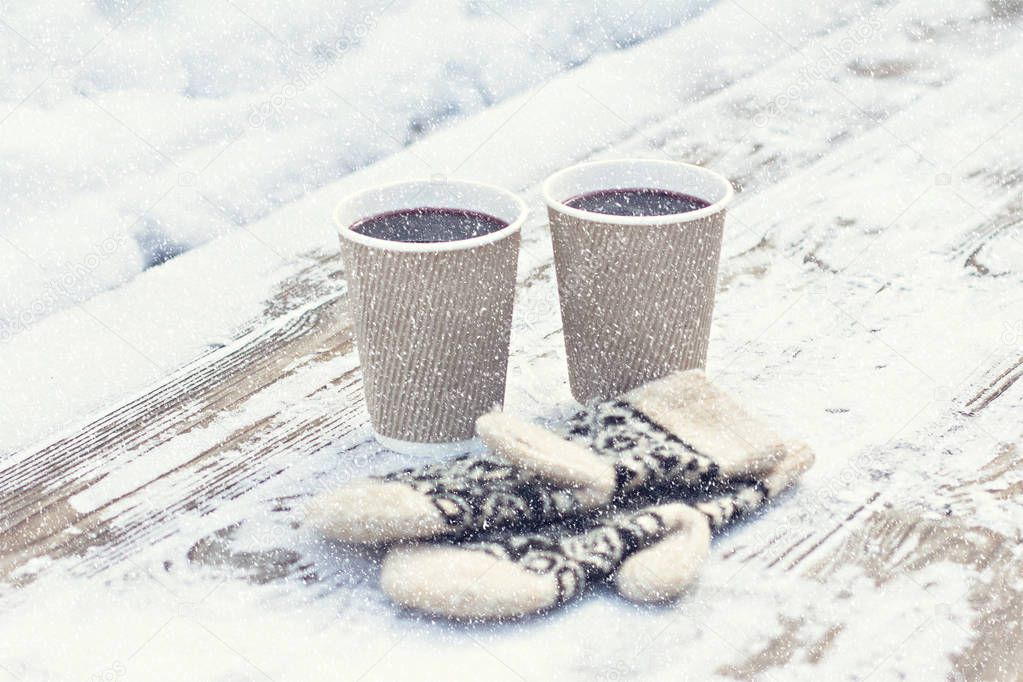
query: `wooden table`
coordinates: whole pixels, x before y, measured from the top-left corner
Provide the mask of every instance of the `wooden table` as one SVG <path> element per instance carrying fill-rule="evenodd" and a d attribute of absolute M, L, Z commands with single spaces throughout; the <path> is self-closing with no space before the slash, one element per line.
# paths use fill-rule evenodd
<path fill-rule="evenodd" d="M 678 679 L 1023 679 L 1023 449 L 1023 199 L 1023 22 L 1008 3 L 971 3 L 950 9 L 919 1 L 890 5 L 773 3 L 771 10 L 724 0 L 700 17 L 659 39 L 595 61 L 415 145 L 248 228 L 152 271 L 126 287 L 144 301 L 177 300 L 172 317 L 151 309 L 118 336 L 129 348 L 109 373 L 120 397 L 106 408 L 55 406 L 71 425 L 36 446 L 0 458 L 0 602 L 18 616 L 0 629 L 0 679 L 35 679 L 53 668 L 105 679 L 505 678 Z M 801 487 L 763 514 L 717 539 L 700 581 L 677 605 L 638 609 L 601 590 L 553 616 L 508 625 L 456 626 L 394 610 L 375 587 L 377 558 L 323 541 L 303 523 L 302 505 L 312 495 L 350 478 L 405 463 L 371 440 L 347 309 L 344 277 L 328 227 L 329 208 L 345 191 L 410 174 L 472 176 L 519 189 L 535 212 L 524 232 L 506 409 L 536 419 L 570 412 L 549 242 L 537 185 L 548 172 L 581 159 L 632 155 L 691 160 L 730 175 L 740 193 L 728 222 L 708 372 L 785 432 L 811 442 L 818 460 Z M 107 333 L 94 328 L 44 382 L 57 386 L 93 358 Z M 140 339 L 203 320 L 206 345 L 175 341 L 159 359 Z M 227 302 L 189 311 L 180 303 L 197 287 L 230 290 Z M 251 258 L 265 264 L 231 278 L 232 263 Z M 223 316 L 223 337 L 207 331 Z"/>

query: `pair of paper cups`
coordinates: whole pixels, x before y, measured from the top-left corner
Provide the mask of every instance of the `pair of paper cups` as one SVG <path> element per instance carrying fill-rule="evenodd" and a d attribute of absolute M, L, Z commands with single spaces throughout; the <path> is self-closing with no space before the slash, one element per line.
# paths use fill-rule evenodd
<path fill-rule="evenodd" d="M 370 419 L 378 439 L 387 448 L 410 453 L 446 452 L 469 444 L 477 417 L 504 401 L 520 232 L 529 212 L 520 197 L 497 187 L 467 181 L 411 181 L 372 188 L 342 200 L 335 214 Z M 571 391 L 580 402 L 617 395 L 674 371 L 705 366 L 726 206 L 734 193 L 728 179 L 699 166 L 660 160 L 618 160 L 578 164 L 550 176 L 542 186 L 550 221 Z M 480 237 L 448 242 L 414 243 L 376 239 L 350 229 L 360 220 L 391 211 L 420 207 L 465 209 L 493 215 L 508 226 Z M 669 216 L 618 216 L 580 210 L 565 204 L 570 198 L 590 192 L 624 188 L 664 189 L 696 196 L 711 204 L 699 210 Z"/>

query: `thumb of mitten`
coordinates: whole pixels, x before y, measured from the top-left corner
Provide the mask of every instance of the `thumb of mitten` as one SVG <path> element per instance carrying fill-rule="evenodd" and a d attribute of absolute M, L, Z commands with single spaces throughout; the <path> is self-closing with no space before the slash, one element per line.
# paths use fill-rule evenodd
<path fill-rule="evenodd" d="M 575 489 L 585 508 L 609 503 L 615 491 L 616 479 L 613 463 L 596 455 L 585 447 L 564 438 L 544 428 L 502 412 L 493 412 L 478 417 L 476 424 L 477 432 L 483 442 L 505 460 L 548 481 L 552 484 Z"/>
<path fill-rule="evenodd" d="M 672 531 L 653 544 L 629 556 L 617 570 L 614 580 L 617 591 L 628 600 L 639 603 L 661 602 L 676 599 L 696 577 L 709 551 L 710 530 L 706 516 L 690 506 L 678 503 L 657 507 L 658 514 L 673 527 Z"/>

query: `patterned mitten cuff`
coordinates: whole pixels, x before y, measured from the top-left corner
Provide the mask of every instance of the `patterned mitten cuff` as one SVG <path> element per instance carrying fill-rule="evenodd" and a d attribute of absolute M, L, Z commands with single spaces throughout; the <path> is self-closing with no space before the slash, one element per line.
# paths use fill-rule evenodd
<path fill-rule="evenodd" d="M 607 506 L 627 495 L 654 491 L 666 485 L 692 491 L 739 476 L 749 476 L 769 470 L 783 448 L 780 438 L 709 381 L 701 370 L 691 370 L 654 381 L 616 399 L 595 404 L 552 431 L 497 412 L 479 418 L 476 430 L 492 452 L 406 469 L 383 476 L 356 480 L 315 499 L 309 510 L 310 517 L 326 534 L 348 542 L 377 543 L 437 537 L 460 537 L 472 532 L 508 527 L 529 528 Z"/>
<path fill-rule="evenodd" d="M 380 584 L 391 599 L 401 605 L 434 615 L 466 620 L 483 620 L 512 618 L 549 610 L 575 597 L 589 584 L 612 578 L 619 594 L 635 602 L 654 602 L 675 599 L 696 576 L 708 549 L 711 532 L 761 507 L 793 483 L 812 464 L 813 456 L 804 446 L 796 446 L 764 479 L 744 481 L 725 493 L 691 506 L 678 502 L 653 505 L 595 520 L 582 527 L 574 524 L 533 533 L 503 532 L 484 542 L 419 544 L 393 547 L 384 560 Z"/>

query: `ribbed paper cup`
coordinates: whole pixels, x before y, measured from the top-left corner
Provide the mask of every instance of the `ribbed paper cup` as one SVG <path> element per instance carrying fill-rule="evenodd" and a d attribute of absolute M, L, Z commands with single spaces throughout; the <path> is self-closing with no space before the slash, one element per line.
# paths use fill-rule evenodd
<path fill-rule="evenodd" d="M 618 160 L 580 164 L 551 175 L 543 185 L 543 195 L 548 206 L 571 389 L 578 401 L 612 397 L 676 370 L 705 366 L 725 215 L 733 190 L 726 177 L 691 164 L 652 160 Z M 653 188 L 685 193 L 711 203 L 707 208 L 680 214 L 660 216 L 616 216 L 575 209 L 564 202 L 587 192 L 623 188 Z"/>
<path fill-rule="evenodd" d="M 366 403 L 377 438 L 387 447 L 403 452 L 424 453 L 455 450 L 471 443 L 476 417 L 503 403 L 520 231 L 527 209 L 519 197 L 497 187 L 463 181 L 414 181 L 372 188 L 342 200 L 335 213 L 365 389 Z M 446 242 L 412 243 L 377 239 L 352 231 L 351 226 L 363 219 L 391 211 L 423 207 L 464 209 L 490 214 L 508 223 L 507 227 L 479 237 Z"/>

